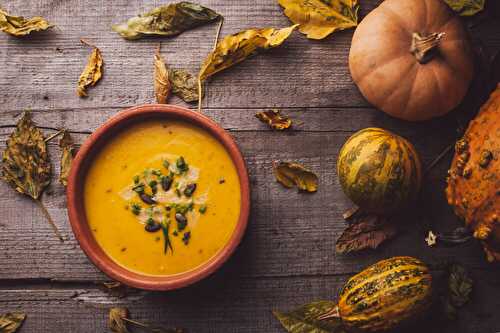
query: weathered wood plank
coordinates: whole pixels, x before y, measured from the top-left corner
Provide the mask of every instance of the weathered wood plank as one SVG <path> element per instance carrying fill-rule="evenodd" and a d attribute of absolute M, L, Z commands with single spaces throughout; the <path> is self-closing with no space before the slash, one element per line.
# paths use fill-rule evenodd
<path fill-rule="evenodd" d="M 241 248 L 231 262 L 234 272 L 246 276 L 283 276 L 307 274 L 334 274 L 351 273 L 376 260 L 396 254 L 417 255 L 435 264 L 459 255 L 468 263 L 477 267 L 484 267 L 483 253 L 474 241 L 460 248 L 442 248 L 438 250 L 427 248 L 423 239 L 427 230 L 409 224 L 407 232 L 375 253 L 366 255 L 344 256 L 336 255 L 334 249 L 335 241 L 345 226 L 340 214 L 351 205 L 339 186 L 335 170 L 336 156 L 341 146 L 351 132 L 299 132 L 279 133 L 267 131 L 232 131 L 243 152 L 250 172 L 252 191 L 252 211 L 249 229 Z M 0 186 L 0 204 L 3 208 L 4 219 L 0 228 L 0 262 L 4 268 L 0 272 L 0 278 L 43 278 L 67 280 L 105 279 L 103 275 L 94 269 L 82 253 L 73 237 L 67 219 L 64 189 L 58 184 L 54 184 L 51 189 L 52 194 L 45 196 L 44 202 L 61 230 L 70 240 L 62 244 L 55 238 L 39 209 L 29 199 L 19 196 L 3 183 Z M 276 183 L 271 171 L 271 162 L 276 159 L 297 160 L 311 167 L 320 176 L 320 191 L 314 195 L 300 194 L 293 190 L 286 190 Z M 443 191 L 446 163 L 443 163 L 429 182 L 431 201 L 435 201 L 433 216 L 439 216 L 441 230 L 460 224 L 445 203 Z M 409 138 L 416 143 L 425 161 L 430 161 L 449 141 L 453 139 L 454 130 L 440 130 L 438 135 L 432 135 L 426 131 L 415 132 Z M 54 159 L 54 170 L 58 170 L 57 161 L 59 152 L 54 141 L 50 146 L 50 152 Z M 0 131 L 0 142 L 5 140 L 5 135 L 12 129 L 3 127 Z M 77 139 L 82 140 L 86 135 L 79 135 Z"/>
<path fill-rule="evenodd" d="M 191 31 L 172 39 L 149 39 L 132 42 L 126 42 L 110 29 L 111 25 L 160 4 L 155 1 L 138 2 L 114 1 L 98 10 L 92 1 L 32 1 L 28 9 L 23 1 L 9 1 L 6 7 L 13 12 L 29 15 L 43 15 L 58 25 L 57 29 L 24 39 L 11 38 L 4 34 L 0 35 L 0 63 L 3 69 L 0 75 L 1 105 L 7 109 L 30 108 L 60 109 L 75 108 L 121 107 L 152 102 L 152 55 L 159 41 L 164 42 L 163 53 L 172 67 L 183 67 L 195 72 L 212 46 L 215 24 Z M 221 107 L 255 106 L 262 107 L 285 106 L 303 107 L 320 106 L 368 106 L 367 102 L 361 96 L 350 78 L 347 61 L 352 33 L 349 29 L 323 41 L 310 41 L 297 31 L 283 47 L 254 58 L 218 76 L 210 82 L 205 105 Z M 254 26 L 285 26 L 290 24 L 275 0 L 267 0 L 230 2 L 219 0 L 199 1 L 222 13 L 226 18 L 221 36 Z M 89 99 L 79 99 L 75 93 L 75 85 L 90 51 L 78 43 L 83 36 L 101 48 L 105 61 L 105 74 L 101 83 L 91 91 Z M 500 48 L 500 22 L 495 24 L 483 24 L 473 29 L 473 36 L 493 51 Z M 361 3 L 363 15 L 376 6 L 380 0 L 369 0 Z"/>
<path fill-rule="evenodd" d="M 25 311 L 28 317 L 21 332 L 72 332 L 76 333 L 107 332 L 106 324 L 108 309 L 116 305 L 128 307 L 133 319 L 173 327 L 184 327 L 190 332 L 284 332 L 271 314 L 272 309 L 287 310 L 312 300 L 327 299 L 335 300 L 338 291 L 349 276 L 326 277 L 269 278 L 253 279 L 237 278 L 226 274 L 218 274 L 200 284 L 180 291 L 165 293 L 147 293 L 140 296 L 134 295 L 124 299 L 111 298 L 93 286 L 79 286 L 74 289 L 57 287 L 49 285 L 31 285 L 21 288 L 0 288 L 0 308 L 4 311 Z M 472 275 L 476 282 L 472 301 L 461 310 L 457 321 L 443 326 L 434 321 L 429 320 L 421 322 L 414 329 L 404 330 L 404 333 L 428 332 L 437 333 L 474 333 L 497 332 L 500 328 L 497 318 L 497 310 L 500 306 L 498 295 L 499 281 L 495 272 L 473 271 Z M 435 277 L 439 276 L 440 272 L 435 272 Z"/>

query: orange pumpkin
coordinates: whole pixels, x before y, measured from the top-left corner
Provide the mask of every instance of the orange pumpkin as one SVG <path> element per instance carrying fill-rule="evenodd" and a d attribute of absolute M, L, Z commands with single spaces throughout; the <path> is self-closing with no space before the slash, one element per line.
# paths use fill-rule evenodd
<path fill-rule="evenodd" d="M 465 95 L 472 79 L 474 66 L 471 45 L 460 18 L 441 0 L 385 0 L 382 4 L 367 15 L 355 31 L 349 57 L 349 67 L 353 79 L 366 99 L 378 108 L 395 117 L 411 121 L 420 121 L 444 115 L 458 105 Z"/>

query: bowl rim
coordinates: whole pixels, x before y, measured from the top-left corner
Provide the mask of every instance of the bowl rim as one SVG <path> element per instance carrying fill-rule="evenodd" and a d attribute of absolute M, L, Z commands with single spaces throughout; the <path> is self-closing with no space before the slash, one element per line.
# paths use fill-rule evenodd
<path fill-rule="evenodd" d="M 74 158 L 68 180 L 67 193 L 67 206 L 70 223 L 74 234 L 81 248 L 92 263 L 109 277 L 126 285 L 136 288 L 150 290 L 170 290 L 182 288 L 201 280 L 216 271 L 233 253 L 241 241 L 247 226 L 250 212 L 250 198 L 248 173 L 244 159 L 232 136 L 213 120 L 195 111 L 180 106 L 157 104 L 149 104 L 128 108 L 114 115 L 95 130 L 85 141 Z M 83 200 L 83 196 L 85 176 L 95 155 L 106 143 L 108 139 L 128 126 L 138 122 L 154 118 L 173 119 L 177 121 L 183 121 L 205 130 L 222 144 L 230 156 L 236 168 L 240 183 L 241 202 L 240 215 L 232 235 L 228 242 L 217 254 L 201 265 L 187 272 L 166 276 L 159 276 L 145 275 L 128 270 L 115 262 L 105 253 L 94 238 L 86 219 Z"/>

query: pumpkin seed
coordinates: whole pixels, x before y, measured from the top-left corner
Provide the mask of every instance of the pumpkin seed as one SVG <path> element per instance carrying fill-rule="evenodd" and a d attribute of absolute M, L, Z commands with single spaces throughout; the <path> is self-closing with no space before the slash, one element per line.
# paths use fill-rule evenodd
<path fill-rule="evenodd" d="M 153 198 L 153 197 L 143 192 L 139 194 L 141 200 L 145 203 L 151 205 L 156 204 L 156 202 Z"/>
<path fill-rule="evenodd" d="M 186 228 L 187 224 L 187 218 L 183 215 L 179 213 L 176 213 L 175 216 L 175 218 L 178 224 L 178 230 L 182 231 L 183 230 Z"/>
<path fill-rule="evenodd" d="M 173 180 L 173 178 L 169 176 L 165 176 L 161 178 L 161 184 L 162 188 L 164 191 L 168 191 L 171 187 Z"/>
<path fill-rule="evenodd" d="M 197 185 L 194 183 L 192 183 L 187 185 L 183 192 L 185 196 L 190 197 L 191 197 L 196 189 Z"/>

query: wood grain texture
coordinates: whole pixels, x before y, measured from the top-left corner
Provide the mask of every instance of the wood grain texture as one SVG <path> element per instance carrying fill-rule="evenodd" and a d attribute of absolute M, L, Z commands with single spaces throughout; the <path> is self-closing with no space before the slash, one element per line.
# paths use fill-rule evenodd
<path fill-rule="evenodd" d="M 370 126 L 384 127 L 408 138 L 428 163 L 457 137 L 457 127 L 463 127 L 478 109 L 472 106 L 477 90 L 473 89 L 461 107 L 442 119 L 416 124 L 399 121 L 371 108 L 360 94 L 350 78 L 347 61 L 353 30 L 337 33 L 323 41 L 310 41 L 297 32 L 281 47 L 253 58 L 217 76 L 208 82 L 203 112 L 231 132 L 240 146 L 249 168 L 252 190 L 252 213 L 248 231 L 239 249 L 224 267 L 212 277 L 186 290 L 170 293 L 135 293 L 125 299 L 111 298 L 97 288 L 93 282 L 108 280 L 85 257 L 73 236 L 67 218 L 64 189 L 54 181 L 43 200 L 67 241 L 61 244 L 54 236 L 38 207 L 27 198 L 16 194 L 1 181 L 0 190 L 0 311 L 25 310 L 29 318 L 20 332 L 106 332 L 105 324 L 108 307 L 116 303 L 128 306 L 134 318 L 172 326 L 186 327 L 192 332 L 281 332 L 279 325 L 271 316 L 270 309 L 287 309 L 314 299 L 332 299 L 349 275 L 381 259 L 396 255 L 413 255 L 424 259 L 436 270 L 449 261 L 459 261 L 471 268 L 477 282 L 473 300 L 456 323 L 445 328 L 427 327 L 428 332 L 486 333 L 500 331 L 500 320 L 496 316 L 499 305 L 499 269 L 487 264 L 479 244 L 473 241 L 457 247 L 428 248 L 423 240 L 429 227 L 444 232 L 462 225 L 445 203 L 444 180 L 451 156 L 447 156 L 429 175 L 424 187 L 425 217 L 415 213 L 400 220 L 404 233 L 378 250 L 354 255 L 335 255 L 335 241 L 346 225 L 340 214 L 351 205 L 340 189 L 335 171 L 337 153 L 344 142 L 354 131 Z M 154 49 L 161 40 L 164 59 L 174 68 L 184 68 L 196 73 L 201 62 L 212 47 L 216 24 L 204 26 L 171 39 L 149 38 L 133 42 L 125 41 L 110 29 L 111 25 L 164 3 L 160 1 L 137 1 L 41 0 L 29 1 L 13 0 L 2 3 L 2 7 L 16 14 L 27 16 L 42 15 L 57 25 L 55 29 L 19 40 L 0 33 L 0 147 L 4 147 L 7 138 L 22 111 L 31 108 L 35 122 L 49 134 L 62 127 L 70 129 L 79 143 L 108 118 L 127 107 L 153 102 L 152 78 Z M 247 28 L 268 26 L 283 27 L 290 24 L 275 0 L 200 0 L 226 17 L 221 36 Z M 285 189 L 275 182 L 271 172 L 271 162 L 277 159 L 299 161 L 315 170 L 321 179 L 319 193 L 308 195 Z M 91 50 L 78 43 L 82 36 L 102 49 L 105 65 L 103 81 L 89 91 L 90 98 L 81 99 L 76 96 L 76 83 Z M 491 20 L 488 16 L 470 21 L 473 41 L 491 55 L 500 49 L 500 22 Z M 254 113 L 276 106 L 295 120 L 293 130 L 281 133 L 274 132 L 254 118 Z M 362 17 L 377 5 L 380 0 L 361 0 Z M 56 174 L 60 152 L 55 141 L 49 148 Z M 187 105 L 174 97 L 172 104 Z"/>
<path fill-rule="evenodd" d="M 133 319 L 171 327 L 183 327 L 192 333 L 233 332 L 244 333 L 267 332 L 284 332 L 271 314 L 271 309 L 288 310 L 312 300 L 325 299 L 335 300 L 339 290 L 347 279 L 346 276 L 327 277 L 323 276 L 316 277 L 241 279 L 235 279 L 230 275 L 218 274 L 196 286 L 184 290 L 167 293 L 145 293 L 121 299 L 112 298 L 96 287 L 81 285 L 70 288 L 53 288 L 49 285 L 29 285 L 24 288 L 11 287 L 7 290 L 0 290 L 0 308 L 4 311 L 26 311 L 28 318 L 21 332 L 70 332 L 74 333 L 107 332 L 106 323 L 109 308 L 115 306 L 127 306 Z M 491 272 L 473 271 L 473 277 L 482 282 L 475 286 L 474 299 L 460 311 L 460 316 L 456 322 L 445 322 L 425 320 L 410 328 L 396 333 L 416 333 L 424 331 L 431 333 L 449 332 L 460 333 L 474 333 L 497 332 L 500 328 L 500 323 L 495 319 L 500 302 L 495 292 L 500 286 L 497 275 Z M 433 272 L 435 278 L 440 276 L 441 272 Z"/>

